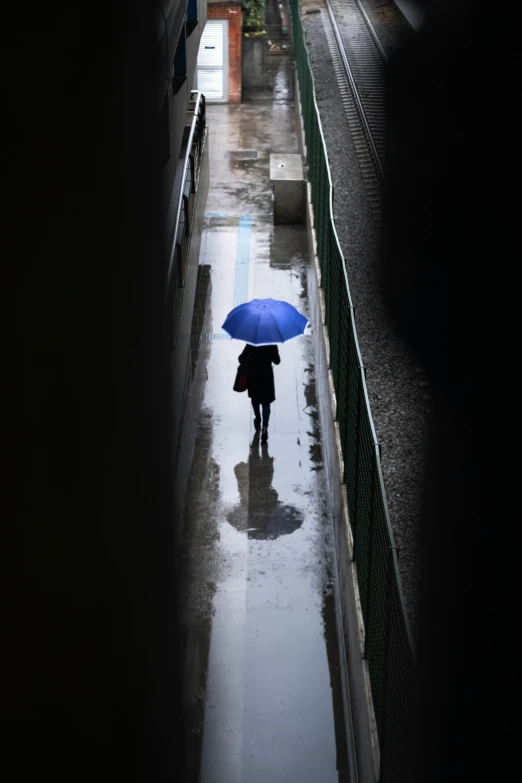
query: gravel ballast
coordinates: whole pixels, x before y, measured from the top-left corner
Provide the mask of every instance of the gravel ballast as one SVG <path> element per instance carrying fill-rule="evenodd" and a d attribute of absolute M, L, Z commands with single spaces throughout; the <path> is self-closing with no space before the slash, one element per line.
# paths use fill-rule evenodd
<path fill-rule="evenodd" d="M 397 338 L 383 303 L 378 277 L 380 235 L 371 213 L 325 37 L 324 24 L 328 24 L 327 12 L 320 1 L 308 2 L 302 3 L 302 18 L 315 82 L 317 103 L 320 114 L 334 188 L 334 219 L 346 263 L 351 294 L 355 309 L 355 320 L 362 359 L 367 371 L 366 379 L 371 409 L 377 436 L 382 448 L 382 467 L 391 523 L 399 553 L 399 564 L 406 608 L 414 637 L 416 629 L 416 604 L 419 564 L 419 534 L 424 465 L 427 442 L 430 399 L 428 382 L 408 348 Z M 393 37 L 393 9 L 386 8 L 386 18 L 377 31 L 387 52 L 406 36 L 412 34 L 400 12 L 395 8 L 397 39 Z M 379 8 L 367 7 L 368 16 L 379 14 Z M 383 26 L 387 32 L 384 40 Z"/>

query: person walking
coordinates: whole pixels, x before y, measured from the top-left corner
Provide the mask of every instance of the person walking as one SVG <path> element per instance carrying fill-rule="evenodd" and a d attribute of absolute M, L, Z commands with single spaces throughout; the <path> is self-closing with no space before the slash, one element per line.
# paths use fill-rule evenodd
<path fill-rule="evenodd" d="M 268 439 L 268 424 L 270 416 L 270 406 L 275 400 L 275 388 L 272 364 L 279 365 L 281 360 L 279 354 L 277 345 L 255 346 L 248 343 L 239 357 L 239 364 L 247 367 L 247 390 L 255 414 L 254 425 L 257 431 L 262 427 L 261 443 L 265 443 Z"/>

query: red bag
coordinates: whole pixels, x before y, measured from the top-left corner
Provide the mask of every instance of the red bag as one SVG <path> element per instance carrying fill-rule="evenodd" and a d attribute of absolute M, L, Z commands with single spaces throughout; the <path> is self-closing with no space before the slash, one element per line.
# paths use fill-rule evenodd
<path fill-rule="evenodd" d="M 245 375 L 241 373 L 242 368 L 239 366 L 236 376 L 233 388 L 234 391 L 238 392 L 242 392 L 246 391 L 247 387 L 247 380 Z"/>

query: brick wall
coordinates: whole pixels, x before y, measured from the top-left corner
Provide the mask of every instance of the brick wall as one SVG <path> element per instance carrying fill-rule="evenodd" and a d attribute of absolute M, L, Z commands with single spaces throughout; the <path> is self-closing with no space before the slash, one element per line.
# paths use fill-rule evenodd
<path fill-rule="evenodd" d="M 229 103 L 240 103 L 242 90 L 241 77 L 242 70 L 241 66 L 242 50 L 242 10 L 240 5 L 209 5 L 207 9 L 207 19 L 228 19 L 229 47 L 228 51 L 229 63 L 229 70 L 228 87 Z"/>

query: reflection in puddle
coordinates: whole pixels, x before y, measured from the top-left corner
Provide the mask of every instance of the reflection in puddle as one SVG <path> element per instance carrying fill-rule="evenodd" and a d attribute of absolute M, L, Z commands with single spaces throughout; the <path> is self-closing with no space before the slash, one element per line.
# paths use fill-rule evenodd
<path fill-rule="evenodd" d="M 236 530 L 247 533 L 249 539 L 262 540 L 270 540 L 293 533 L 303 525 L 304 514 L 295 506 L 281 503 L 277 492 L 272 486 L 274 471 L 274 457 L 269 455 L 268 444 L 261 444 L 261 454 L 259 450 L 260 441 L 258 432 L 256 434 L 251 445 L 248 463 L 242 462 L 237 464 L 234 469 L 238 485 L 240 504 L 227 515 L 227 519 Z"/>

